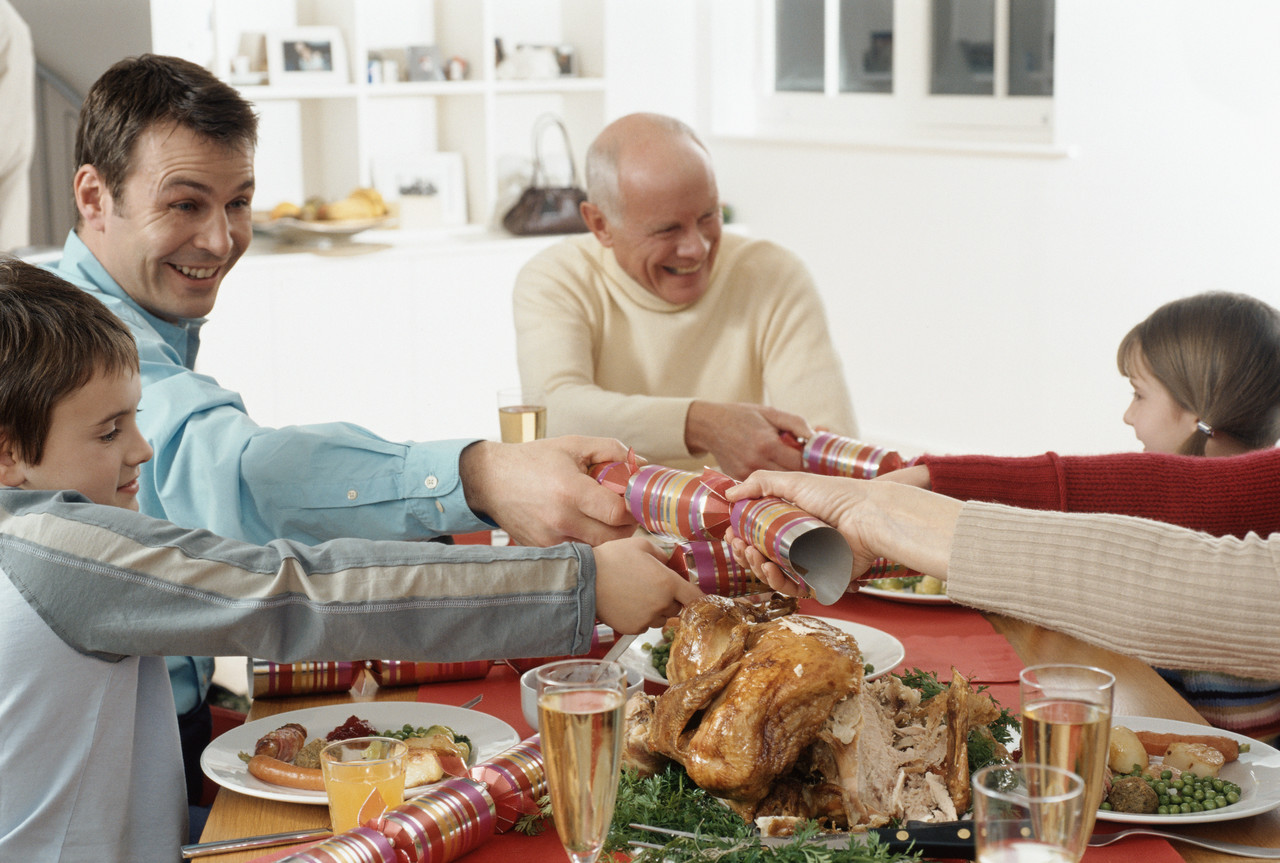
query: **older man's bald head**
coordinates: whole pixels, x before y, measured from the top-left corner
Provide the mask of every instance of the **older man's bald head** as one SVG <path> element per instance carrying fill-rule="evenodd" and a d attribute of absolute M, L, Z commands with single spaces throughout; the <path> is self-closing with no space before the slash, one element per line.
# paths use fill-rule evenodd
<path fill-rule="evenodd" d="M 588 197 L 610 221 L 618 221 L 622 219 L 623 203 L 621 175 L 632 170 L 642 172 L 673 167 L 675 160 L 697 158 L 710 171 L 710 161 L 705 147 L 690 126 L 675 118 L 655 113 L 634 113 L 618 119 L 604 128 L 588 149 L 585 172 Z"/>

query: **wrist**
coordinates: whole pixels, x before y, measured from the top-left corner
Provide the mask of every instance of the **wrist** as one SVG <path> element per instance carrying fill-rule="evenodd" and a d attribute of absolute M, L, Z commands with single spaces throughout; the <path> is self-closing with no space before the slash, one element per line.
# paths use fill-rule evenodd
<path fill-rule="evenodd" d="M 711 403 L 696 400 L 690 402 L 686 411 L 684 439 L 686 449 L 690 455 L 695 455 L 710 452 L 711 450 L 708 428 L 714 425 L 714 421 L 708 417 L 712 407 Z"/>
<path fill-rule="evenodd" d="M 465 446 L 459 457 L 458 473 L 467 505 L 475 515 L 483 519 L 488 519 L 488 500 L 486 479 L 499 443 L 481 440 Z"/>
<path fill-rule="evenodd" d="M 872 490 L 867 499 L 869 506 L 866 512 L 860 514 L 860 524 L 866 532 L 869 547 L 873 552 L 925 574 L 945 579 L 955 526 L 962 505 L 960 501 L 907 485 L 896 483 L 870 483 Z"/>

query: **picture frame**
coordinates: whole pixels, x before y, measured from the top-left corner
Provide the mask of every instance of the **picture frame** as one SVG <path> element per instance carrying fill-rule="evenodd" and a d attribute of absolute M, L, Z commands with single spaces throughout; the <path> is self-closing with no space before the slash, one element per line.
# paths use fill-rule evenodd
<path fill-rule="evenodd" d="M 267 36 L 267 69 L 269 83 L 276 85 L 287 84 L 328 85 L 349 83 L 350 78 L 344 42 L 339 27 L 309 26 L 272 31 Z"/>
<path fill-rule="evenodd" d="M 411 45 L 406 48 L 406 57 L 407 79 L 411 81 L 442 81 L 446 80 L 447 69 L 443 54 L 439 47 L 435 45 Z"/>
<path fill-rule="evenodd" d="M 400 228 L 407 230 L 458 227 L 467 223 L 467 196 L 463 155 L 456 152 L 433 152 L 414 155 L 375 158 L 373 165 L 373 183 L 393 212 L 397 212 Z"/>

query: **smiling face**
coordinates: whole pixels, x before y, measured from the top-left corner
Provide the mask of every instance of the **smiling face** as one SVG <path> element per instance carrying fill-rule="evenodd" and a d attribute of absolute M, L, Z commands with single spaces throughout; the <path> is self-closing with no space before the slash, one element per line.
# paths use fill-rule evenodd
<path fill-rule="evenodd" d="M 0 452 L 0 478 L 5 485 L 35 490 L 77 490 L 95 503 L 137 510 L 138 477 L 141 465 L 151 458 L 152 449 L 139 430 L 135 420 L 142 387 L 138 373 L 132 369 L 119 373 L 98 373 L 84 386 L 76 390 L 54 406 L 49 430 L 40 464 L 29 464 L 15 456 L 11 447 L 4 446 Z"/>
<path fill-rule="evenodd" d="M 694 302 L 707 291 L 721 236 L 722 221 L 718 189 L 708 153 L 694 142 L 685 137 L 670 137 L 637 143 L 627 148 L 618 160 L 618 219 L 609 219 L 598 209 L 588 205 L 587 222 L 603 245 L 612 248 L 621 268 L 641 286 L 667 302 L 680 305 Z"/>
<path fill-rule="evenodd" d="M 1129 379 L 1133 388 L 1133 398 L 1123 417 L 1124 422 L 1134 428 L 1136 436 L 1144 446 L 1144 451 L 1156 453 L 1178 453 L 1185 441 L 1196 431 L 1197 417 L 1175 401 L 1165 386 L 1153 376 L 1140 351 L 1135 351 L 1130 363 Z"/>
<path fill-rule="evenodd" d="M 93 165 L 82 165 L 75 178 L 76 199 L 82 218 L 80 237 L 111 276 L 141 306 L 164 320 L 204 317 L 212 310 L 221 281 L 247 248 L 251 237 L 251 205 L 254 183 L 252 149 L 223 146 L 175 123 L 153 126 L 140 135 L 134 149 L 132 167 L 117 198 L 112 196 Z"/>

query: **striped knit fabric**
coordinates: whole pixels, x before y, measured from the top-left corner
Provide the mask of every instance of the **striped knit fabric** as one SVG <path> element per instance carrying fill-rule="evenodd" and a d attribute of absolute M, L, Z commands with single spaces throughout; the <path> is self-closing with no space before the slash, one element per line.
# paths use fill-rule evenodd
<path fill-rule="evenodd" d="M 1280 737 L 1280 682 L 1263 680 L 1205 671 L 1186 671 L 1157 668 L 1159 674 L 1213 726 L 1248 736 L 1274 745 Z"/>

